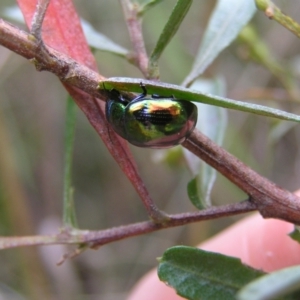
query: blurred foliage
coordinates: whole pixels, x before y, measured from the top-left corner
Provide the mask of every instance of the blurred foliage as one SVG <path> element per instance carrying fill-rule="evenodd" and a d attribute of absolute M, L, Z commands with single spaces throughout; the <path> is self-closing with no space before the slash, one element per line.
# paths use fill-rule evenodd
<path fill-rule="evenodd" d="M 67 95 L 59 80 L 53 75 L 45 72 L 38 73 L 29 62 L 0 46 L 0 144 L 0 155 L 3 159 L 8 152 L 12 158 L 14 177 L 9 187 L 4 179 L 6 174 L 4 166 L 0 165 L 0 231 L 2 235 L 18 235 L 56 232 L 62 222 L 64 121 Z M 59 267 L 54 265 L 67 250 L 60 246 L 46 247 L 38 249 L 43 268 L 43 275 L 47 280 L 48 288 L 56 294 L 56 299 L 71 299 L 78 295 L 75 299 L 123 299 L 138 278 L 152 267 L 157 266 L 156 258 L 169 246 L 180 244 L 194 245 L 232 223 L 237 218 L 227 218 L 167 230 L 110 244 L 95 251 L 88 251 Z M 75 204 L 80 228 L 102 229 L 143 220 L 147 217 L 139 198 L 82 113 L 78 111 L 77 116 L 73 162 L 73 180 Z M 225 137 L 225 148 L 244 162 L 279 185 L 291 190 L 299 188 L 299 167 L 300 131 L 299 126 L 291 126 L 287 123 L 239 112 L 229 111 L 229 122 Z M 224 51 L 205 73 L 207 78 L 217 75 L 224 77 L 227 85 L 228 97 L 239 100 L 245 100 L 275 107 L 299 114 L 299 104 L 285 91 L 281 81 L 262 64 L 251 59 L 251 51 L 244 42 L 237 41 Z M 132 147 L 140 172 L 152 196 L 160 208 L 170 213 L 189 211 L 193 209 L 186 192 L 186 187 L 191 178 L 185 166 L 180 162 L 170 165 L 162 162 L 162 150 L 149 150 Z M 179 30 L 163 54 L 160 61 L 161 81 L 180 84 L 190 69 L 215 1 L 194 1 L 192 7 Z M 93 27 L 127 49 L 132 49 L 119 1 L 77 0 L 75 4 L 81 17 L 91 23 Z M 261 13 L 257 13 L 252 23 L 272 55 L 272 60 L 299 75 L 299 57 L 300 43 L 296 37 L 278 24 L 269 20 Z M 7 299 L 25 299 L 20 296 L 26 294 L 31 280 L 26 280 L 20 261 L 21 251 L 17 249 L 0 252 L 0 293 L 7 295 Z M 148 54 L 153 47 L 176 0 L 160 2 L 145 14 L 143 27 Z M 141 77 L 141 73 L 122 58 L 96 50 L 95 54 L 101 73 L 107 76 Z M 220 175 L 212 192 L 212 201 L 215 205 L 243 200 L 246 196 Z M 289 15 L 297 19 L 300 9 L 300 2 L 283 0 L 276 3 Z M 27 232 L 18 225 L 18 220 L 26 217 L 33 231 Z M 1 17 L 4 8 L 16 4 L 11 0 L 5 0 L 0 3 Z M 270 139 L 271 132 L 280 128 L 282 134 L 275 141 Z M 10 192 L 17 192 L 18 198 L 12 201 Z"/>

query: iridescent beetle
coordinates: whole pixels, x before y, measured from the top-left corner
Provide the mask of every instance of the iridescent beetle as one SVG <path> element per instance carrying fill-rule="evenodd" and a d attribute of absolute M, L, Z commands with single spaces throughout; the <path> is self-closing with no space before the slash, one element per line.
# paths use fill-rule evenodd
<path fill-rule="evenodd" d="M 197 122 L 197 107 L 191 102 L 179 99 L 163 97 L 156 95 L 152 95 L 152 97 L 147 97 L 147 89 L 141 82 L 140 84 L 143 93 L 131 100 L 124 97 L 116 90 L 107 91 L 109 98 L 106 103 L 106 117 L 115 132 L 132 144 L 139 147 L 156 148 L 168 148 L 179 144 L 186 140 L 192 132 Z"/>

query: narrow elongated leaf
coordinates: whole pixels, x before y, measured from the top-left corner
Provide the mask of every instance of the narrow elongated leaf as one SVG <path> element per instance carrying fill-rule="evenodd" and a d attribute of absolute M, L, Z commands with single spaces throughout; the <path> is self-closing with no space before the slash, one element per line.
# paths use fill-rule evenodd
<path fill-rule="evenodd" d="M 162 96 L 167 96 L 173 95 L 175 98 L 180 99 L 208 104 L 217 106 L 256 114 L 275 118 L 285 120 L 300 122 L 300 116 L 298 115 L 260 105 L 238 101 L 214 95 L 202 93 L 201 92 L 189 89 L 176 85 L 141 79 L 137 79 L 120 77 L 114 77 L 105 81 L 105 88 L 110 89 L 114 88 L 122 91 L 139 93 L 141 90 L 140 84 L 141 82 L 146 85 L 148 94 L 158 94 Z M 99 88 L 104 89 L 102 82 L 99 82 Z"/>
<path fill-rule="evenodd" d="M 188 184 L 187 188 L 188 196 L 193 205 L 199 209 L 203 209 L 206 207 L 205 202 L 201 196 L 202 195 L 202 191 L 199 191 L 198 188 L 198 176 L 197 176 L 191 180 Z"/>
<path fill-rule="evenodd" d="M 76 113 L 76 106 L 72 98 L 68 97 L 67 103 L 66 116 L 65 141 L 64 169 L 64 186 L 63 199 L 64 197 L 63 204 L 64 202 L 63 209 L 63 220 L 65 226 L 73 227 L 77 226 L 76 216 L 74 203 L 72 181 L 72 162 L 74 142 L 75 133 Z"/>
<path fill-rule="evenodd" d="M 222 108 L 208 105 L 200 103 L 197 103 L 199 119 L 197 123 L 197 128 L 216 143 L 221 144 L 223 140 L 225 130 L 227 123 L 227 116 L 226 111 Z M 224 96 L 226 93 L 225 81 L 220 78 L 209 80 L 197 80 L 190 88 L 203 93 L 220 96 Z"/>
<path fill-rule="evenodd" d="M 160 3 L 163 0 L 135 0 L 135 2 L 137 2 L 140 7 L 139 10 L 139 14 L 142 15 L 146 12 L 151 8 Z"/>
<path fill-rule="evenodd" d="M 238 290 L 246 284 L 263 275 L 264 273 L 242 264 L 240 260 L 236 258 L 230 257 L 216 253 L 208 252 L 196 248 L 181 246 L 177 246 L 166 250 L 159 262 L 158 275 L 161 281 L 163 281 L 174 288 L 178 294 L 188 299 L 199 299 L 203 300 L 222 299 L 233 299 Z"/>
<path fill-rule="evenodd" d="M 198 77 L 202 74 L 205 70 L 220 53 L 223 50 L 235 39 L 242 28 L 247 24 L 254 14 L 256 10 L 255 5 L 253 0 L 219 0 L 210 19 L 209 23 L 198 51 L 194 65 L 190 73 L 183 82 L 182 86 L 188 86 Z"/>
<path fill-rule="evenodd" d="M 212 205 L 210 196 L 216 177 L 216 171 L 189 151 L 185 150 L 184 152 L 188 165 L 194 176 L 193 185 L 197 185 L 194 189 L 190 189 L 188 194 L 193 204 L 199 209 Z M 219 145 L 222 144 L 227 122 L 227 112 L 222 108 L 199 103 L 197 103 L 198 111 L 198 121 L 196 127 L 204 134 Z M 207 92 L 223 96 L 225 93 L 225 85 L 224 81 L 220 79 L 214 80 L 197 80 L 192 86 L 192 88 L 203 92 Z M 193 191 L 197 192 L 197 195 L 192 193 Z"/>
<path fill-rule="evenodd" d="M 177 31 L 179 27 L 190 7 L 192 3 L 192 0 L 178 0 L 165 26 L 152 53 L 150 57 L 150 61 L 154 62 L 155 61 L 159 58 L 162 52 Z"/>
<path fill-rule="evenodd" d="M 216 179 L 216 171 L 207 164 L 201 161 L 200 160 L 199 172 L 200 173 L 196 175 L 193 180 L 189 182 L 188 187 L 188 194 L 189 198 L 194 206 L 201 210 L 207 207 L 211 206 L 211 192 Z M 194 158 L 193 161 L 197 161 Z M 191 158 L 189 161 L 191 162 Z M 199 162 L 199 157 L 198 160 Z"/>
<path fill-rule="evenodd" d="M 253 281 L 245 286 L 242 290 L 238 292 L 237 297 L 238 300 L 269 300 L 273 299 L 296 300 L 300 299 L 300 266 L 294 266 L 289 268 L 283 269 L 261 277 Z"/>
<path fill-rule="evenodd" d="M 81 24 L 89 45 L 90 46 L 99 50 L 112 53 L 122 57 L 127 57 L 125 56 L 129 54 L 129 51 L 125 48 L 117 44 L 110 39 L 102 33 L 98 32 L 93 28 L 91 24 L 86 21 L 82 19 L 81 20 Z"/>

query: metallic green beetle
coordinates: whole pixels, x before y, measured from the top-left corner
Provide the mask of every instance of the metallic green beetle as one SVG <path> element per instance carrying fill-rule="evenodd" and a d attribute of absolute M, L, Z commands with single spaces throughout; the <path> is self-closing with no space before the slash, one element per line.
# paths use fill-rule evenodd
<path fill-rule="evenodd" d="M 132 144 L 139 147 L 154 148 L 168 148 L 179 144 L 186 140 L 192 132 L 197 122 L 197 107 L 192 103 L 188 101 L 173 98 L 173 97 L 168 98 L 155 95 L 151 97 L 147 97 L 147 91 L 144 85 L 140 83 L 143 92 L 135 98 L 131 100 L 124 97 L 116 90 L 107 91 L 109 98 L 106 103 L 106 117 L 115 132 Z"/>

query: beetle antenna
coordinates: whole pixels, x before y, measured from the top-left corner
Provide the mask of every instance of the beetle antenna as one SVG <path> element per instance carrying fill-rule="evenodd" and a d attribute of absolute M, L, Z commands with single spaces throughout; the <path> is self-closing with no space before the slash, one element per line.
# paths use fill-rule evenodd
<path fill-rule="evenodd" d="M 143 97 L 146 97 L 147 93 L 147 91 L 145 85 L 141 82 L 140 81 L 140 86 L 143 92 L 141 95 L 143 95 Z"/>

